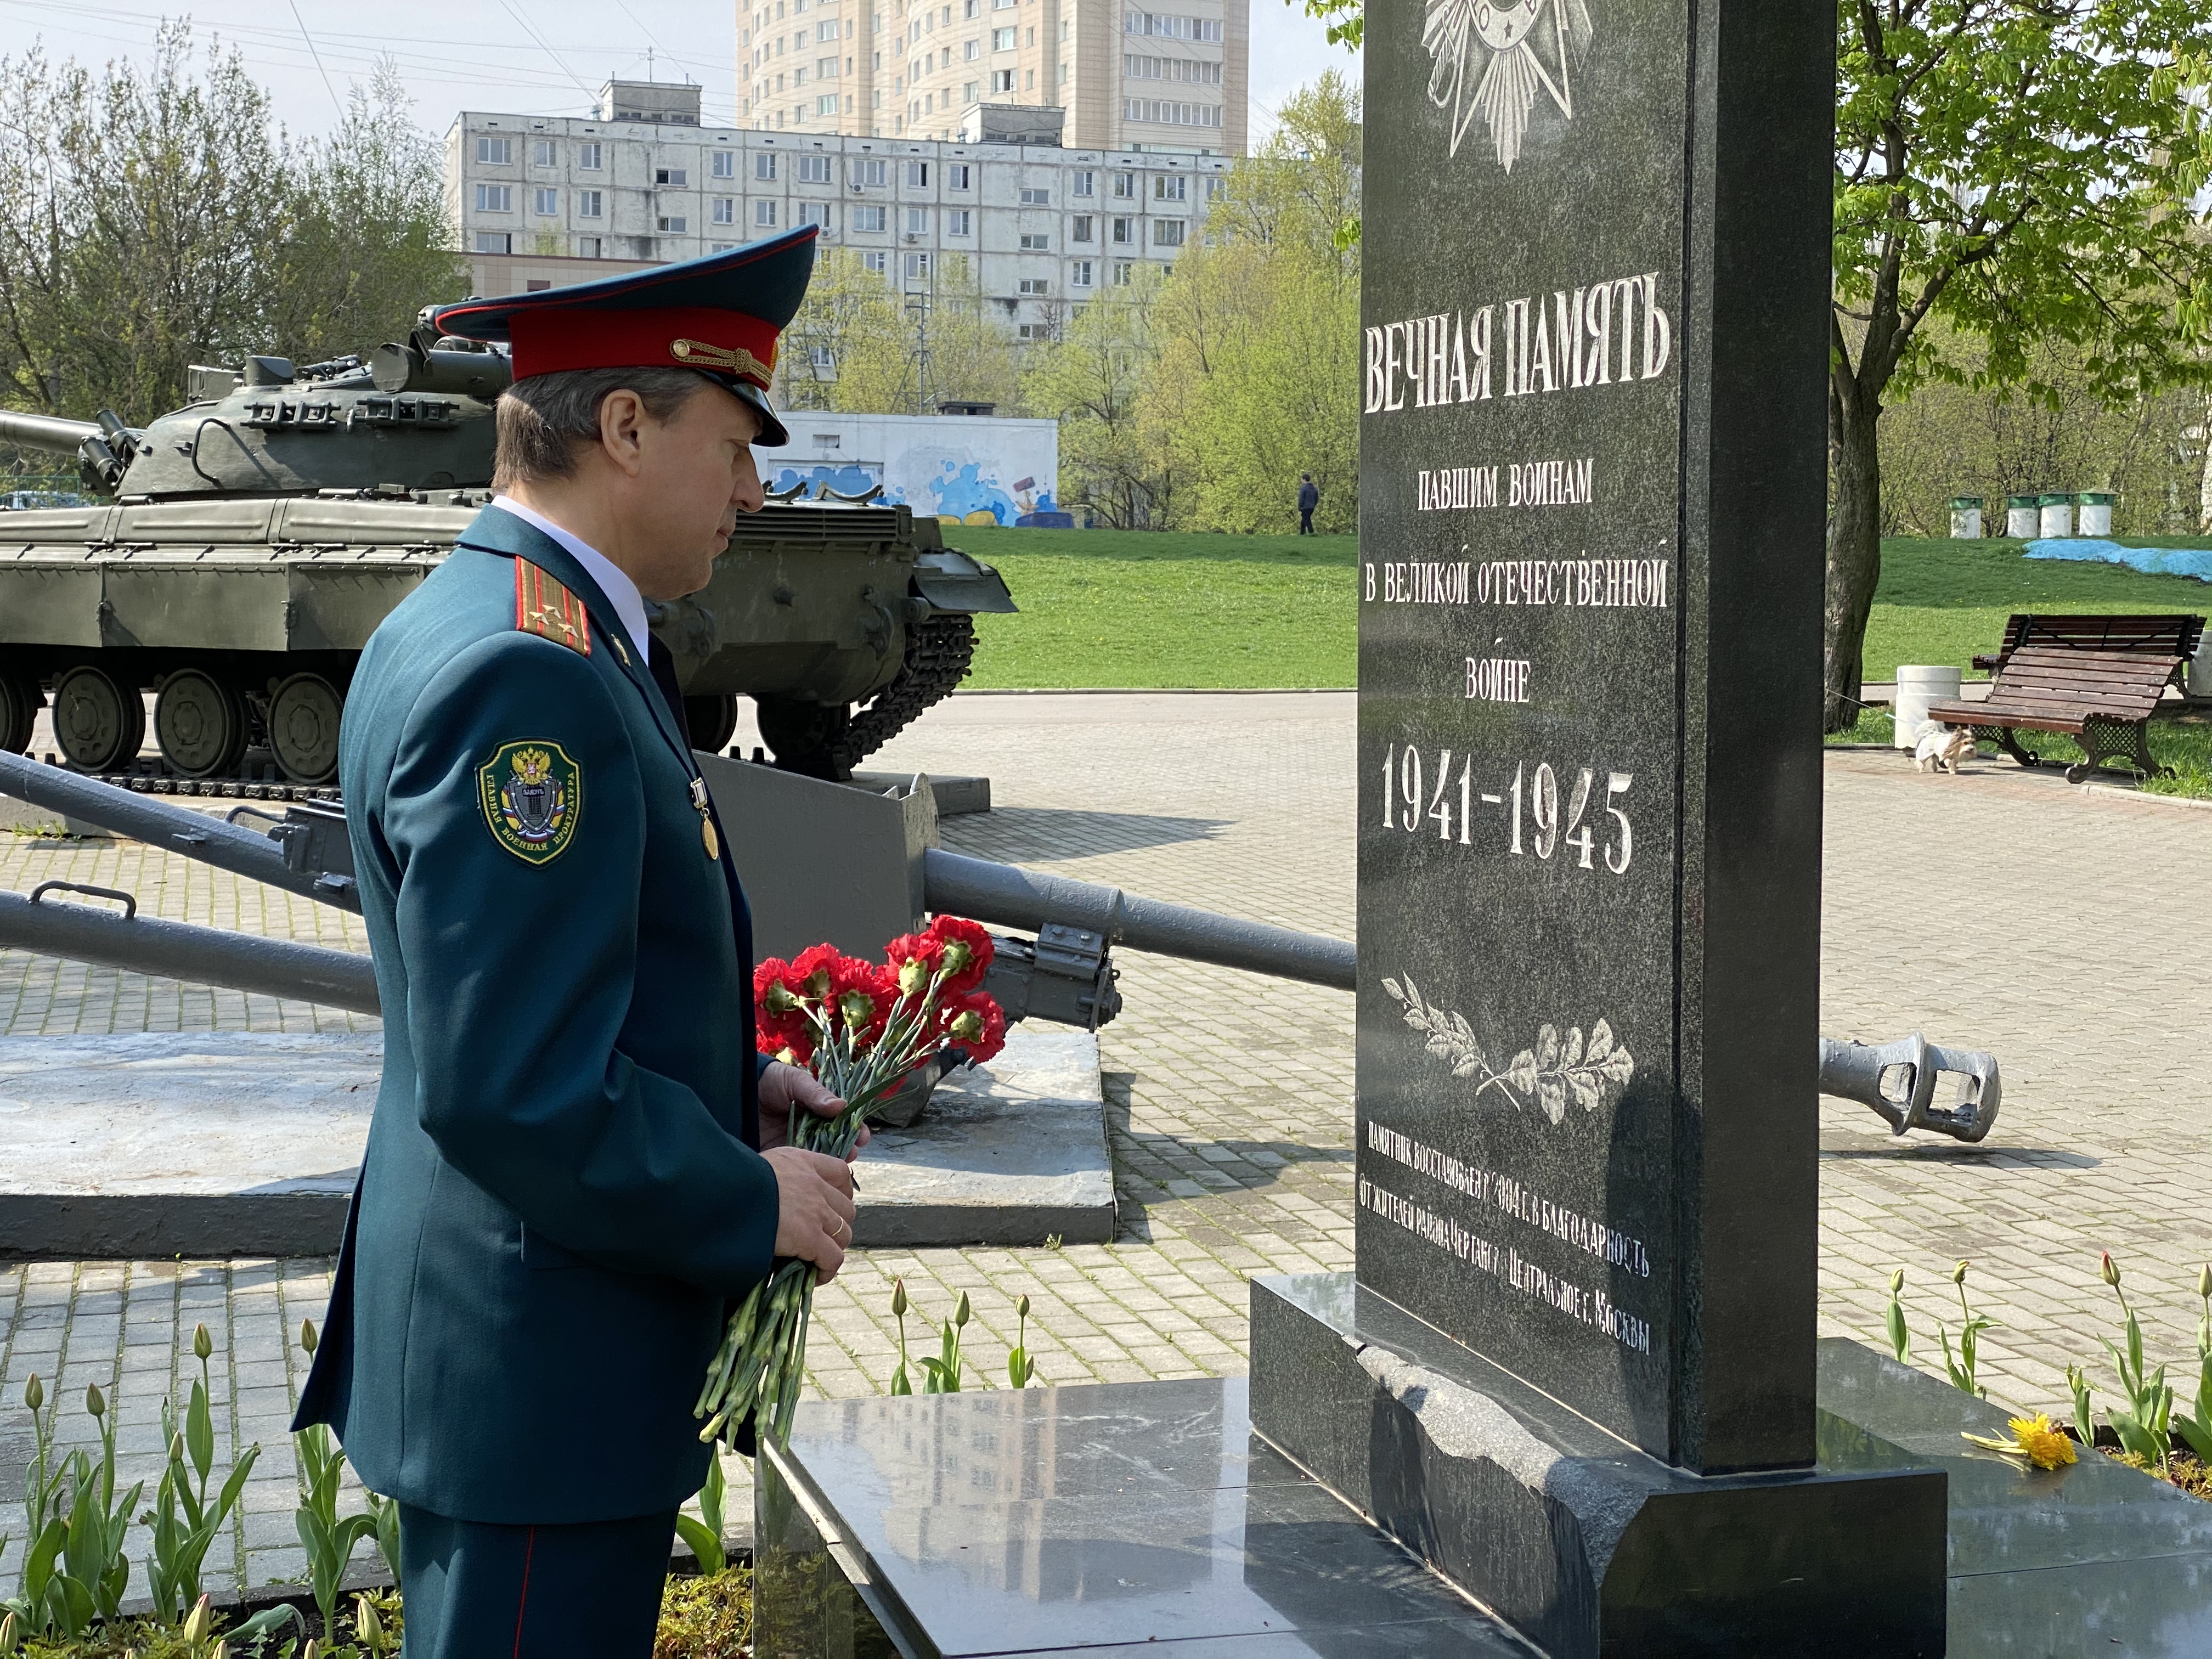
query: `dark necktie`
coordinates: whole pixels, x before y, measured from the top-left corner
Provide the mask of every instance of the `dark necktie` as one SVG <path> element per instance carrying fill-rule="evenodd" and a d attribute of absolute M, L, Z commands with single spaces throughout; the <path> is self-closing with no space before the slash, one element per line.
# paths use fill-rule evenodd
<path fill-rule="evenodd" d="M 671 710 L 678 729 L 687 750 L 692 746 L 684 702 L 673 665 L 672 654 L 657 635 L 649 635 L 647 652 L 649 673 Z"/>

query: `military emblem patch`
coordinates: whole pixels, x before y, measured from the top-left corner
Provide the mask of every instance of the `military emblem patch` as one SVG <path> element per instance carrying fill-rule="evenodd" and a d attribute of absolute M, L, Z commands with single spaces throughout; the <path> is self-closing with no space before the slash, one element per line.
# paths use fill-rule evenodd
<path fill-rule="evenodd" d="M 477 773 L 480 803 L 488 825 L 498 843 L 528 864 L 542 865 L 558 856 L 574 839 L 583 802 L 580 769 L 557 744 L 534 738 L 502 744 Z"/>

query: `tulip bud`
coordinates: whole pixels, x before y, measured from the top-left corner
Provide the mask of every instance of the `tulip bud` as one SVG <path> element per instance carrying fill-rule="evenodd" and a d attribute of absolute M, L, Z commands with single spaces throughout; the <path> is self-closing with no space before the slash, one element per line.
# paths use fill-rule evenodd
<path fill-rule="evenodd" d="M 203 1361 L 208 1360 L 212 1355 L 212 1342 L 210 1334 L 206 1325 L 203 1322 L 196 1324 L 192 1343 L 192 1351 L 196 1358 Z"/>
<path fill-rule="evenodd" d="M 963 1328 L 971 1317 L 969 1297 L 964 1290 L 961 1294 L 953 1317 L 955 1327 Z"/>
<path fill-rule="evenodd" d="M 2200 1297 L 2212 1297 L 2212 1263 L 2208 1263 L 2201 1267 L 2197 1286 Z"/>
<path fill-rule="evenodd" d="M 1030 1312 L 1030 1301 L 1027 1294 L 1024 1293 L 1018 1298 L 1017 1306 L 1018 1316 L 1025 1319 Z"/>
<path fill-rule="evenodd" d="M 207 1638 L 212 1621 L 211 1596 L 204 1593 L 197 1602 L 183 1625 L 181 1633 L 188 1647 L 195 1649 Z"/>
<path fill-rule="evenodd" d="M 185 1442 L 181 1431 L 173 1433 L 167 1449 L 168 1457 L 172 1462 L 182 1462 L 185 1455 Z"/>
<path fill-rule="evenodd" d="M 2116 1289 L 2121 1285 L 2121 1273 L 2109 1250 L 2101 1253 L 2100 1275 L 2106 1284 Z"/>
<path fill-rule="evenodd" d="M 216 1642 L 209 1659 L 230 1659 L 230 1650 L 226 1638 Z"/>
<path fill-rule="evenodd" d="M 17 1615 L 12 1611 L 0 1617 L 0 1656 L 13 1653 L 20 1637 L 20 1626 Z"/>
<path fill-rule="evenodd" d="M 26 1407 L 35 1413 L 44 1403 L 45 1393 L 43 1383 L 38 1375 L 33 1372 L 27 1380 L 23 1396 Z"/>
<path fill-rule="evenodd" d="M 300 1659 L 321 1659 L 321 1645 L 318 1639 L 310 1638 L 300 1656 Z"/>
<path fill-rule="evenodd" d="M 363 1595 L 356 1597 L 356 1628 L 362 1639 L 374 1648 L 380 1647 L 383 1633 L 381 1623 L 374 1606 L 368 1596 Z"/>
<path fill-rule="evenodd" d="M 908 1310 L 908 1302 L 902 1278 L 895 1281 L 891 1306 L 894 1317 L 903 1316 Z M 37 1381 L 33 1378 L 33 1387 Z"/>
<path fill-rule="evenodd" d="M 106 1402 L 97 1383 L 88 1385 L 85 1401 L 87 1412 L 97 1420 L 105 1414 Z"/>
<path fill-rule="evenodd" d="M 1889 1281 L 1890 1292 L 1893 1297 L 1900 1293 L 1905 1281 L 1905 1274 L 1902 1267 L 1893 1271 Z"/>
<path fill-rule="evenodd" d="M 1955 1265 L 1951 1275 L 1951 1281 L 1955 1285 L 1963 1285 L 1967 1274 L 1970 1264 L 1969 1260 L 1960 1259 Z"/>
<path fill-rule="evenodd" d="M 310 1357 L 314 1354 L 319 1345 L 319 1338 L 312 1320 L 302 1319 L 300 1340 L 303 1349 Z"/>

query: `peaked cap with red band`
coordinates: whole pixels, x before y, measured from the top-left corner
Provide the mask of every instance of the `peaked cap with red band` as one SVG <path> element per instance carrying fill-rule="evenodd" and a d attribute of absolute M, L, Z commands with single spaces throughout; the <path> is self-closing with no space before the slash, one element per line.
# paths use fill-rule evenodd
<path fill-rule="evenodd" d="M 692 368 L 722 385 L 760 412 L 763 424 L 758 445 L 783 446 L 789 437 L 768 400 L 780 337 L 799 307 L 811 276 L 819 227 L 807 226 L 728 251 L 568 287 L 492 299 L 471 298 L 434 312 L 431 323 L 444 334 L 511 345 L 515 380 L 568 370 L 646 367 Z"/>

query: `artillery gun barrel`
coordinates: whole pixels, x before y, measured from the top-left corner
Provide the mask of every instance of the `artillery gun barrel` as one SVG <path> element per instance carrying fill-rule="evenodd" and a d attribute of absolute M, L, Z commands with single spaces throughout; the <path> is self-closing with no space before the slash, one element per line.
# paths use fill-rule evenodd
<path fill-rule="evenodd" d="M 28 897 L 0 890 L 0 945 L 131 971 L 376 1014 L 380 1006 L 372 961 L 365 955 L 137 915 L 135 902 L 125 893 L 46 882 Z M 127 908 L 120 913 L 47 896 L 57 887 L 121 902 Z"/>
<path fill-rule="evenodd" d="M 74 455 L 87 440 L 102 437 L 102 428 L 97 422 L 58 417 L 23 411 L 0 410 L 0 440 L 26 447 Z"/>
<path fill-rule="evenodd" d="M 1067 879 L 930 848 L 922 854 L 926 908 L 994 924 L 1034 930 L 1055 923 L 1087 928 L 1102 934 L 1111 945 L 1348 990 L 1355 988 L 1357 955 L 1352 943 L 1127 895 L 1116 888 Z"/>
<path fill-rule="evenodd" d="M 0 750 L 0 793 L 39 805 L 153 846 L 173 851 L 255 880 L 358 913 L 362 908 L 356 884 L 349 877 L 292 868 L 277 841 L 202 813 L 177 807 L 17 755 Z"/>

